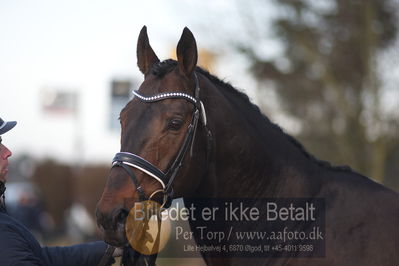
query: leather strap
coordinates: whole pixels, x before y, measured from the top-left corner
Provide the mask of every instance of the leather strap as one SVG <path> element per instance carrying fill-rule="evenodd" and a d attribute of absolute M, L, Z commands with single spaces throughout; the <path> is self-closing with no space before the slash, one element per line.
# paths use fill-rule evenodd
<path fill-rule="evenodd" d="M 119 166 L 123 168 L 128 174 L 131 178 L 133 182 L 136 187 L 136 189 L 139 194 L 139 199 L 142 201 L 146 199 L 145 197 L 145 193 L 143 189 L 137 179 L 137 178 L 134 173 L 130 168 L 130 167 L 124 164 L 123 162 L 117 161 L 116 163 L 115 161 L 112 167 Z"/>
<path fill-rule="evenodd" d="M 109 245 L 108 244 L 105 252 L 98 265 L 99 266 L 104 266 L 109 265 L 110 261 L 113 257 L 114 256 L 112 256 L 116 248 L 117 247 L 114 247 Z"/>
<path fill-rule="evenodd" d="M 157 179 L 162 185 L 165 190 L 165 184 L 167 184 L 167 179 L 165 174 L 155 166 L 146 160 L 139 156 L 131 153 L 125 152 L 120 152 L 115 155 L 113 162 L 122 162 L 140 170 L 143 171 Z"/>
<path fill-rule="evenodd" d="M 4 193 L 6 189 L 5 183 L 2 181 L 0 181 L 0 195 L 1 197 Z"/>

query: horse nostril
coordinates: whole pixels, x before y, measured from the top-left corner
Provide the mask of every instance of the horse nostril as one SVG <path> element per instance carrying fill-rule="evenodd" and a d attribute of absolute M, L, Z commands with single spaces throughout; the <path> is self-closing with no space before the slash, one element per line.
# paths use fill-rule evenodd
<path fill-rule="evenodd" d="M 127 217 L 129 213 L 126 209 L 120 209 L 120 210 L 116 217 L 115 218 L 115 222 L 118 223 L 123 223 L 125 222 Z"/>
<path fill-rule="evenodd" d="M 97 222 L 97 226 L 98 224 L 99 228 L 105 231 L 114 231 L 118 229 L 121 225 L 124 226 L 124 224 L 129 213 L 129 211 L 123 208 L 116 208 L 111 212 L 105 213 L 97 209 L 96 214 Z"/>

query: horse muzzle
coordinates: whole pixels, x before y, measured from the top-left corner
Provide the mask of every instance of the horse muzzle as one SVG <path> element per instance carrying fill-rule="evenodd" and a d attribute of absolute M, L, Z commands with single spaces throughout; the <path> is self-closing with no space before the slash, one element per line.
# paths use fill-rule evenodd
<path fill-rule="evenodd" d="M 125 229 L 125 224 L 128 213 L 126 209 L 122 208 L 118 208 L 108 214 L 103 212 L 97 207 L 96 213 L 97 221 L 100 231 L 105 242 L 113 246 L 120 247 L 125 246 L 127 242 L 126 234 Z"/>

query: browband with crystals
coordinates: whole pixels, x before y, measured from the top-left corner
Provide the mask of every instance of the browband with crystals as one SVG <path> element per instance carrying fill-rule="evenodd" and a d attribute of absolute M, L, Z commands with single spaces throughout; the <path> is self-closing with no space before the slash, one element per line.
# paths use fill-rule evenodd
<path fill-rule="evenodd" d="M 144 96 L 139 93 L 138 90 L 133 90 L 133 94 L 138 97 L 141 101 L 150 103 L 153 102 L 160 101 L 165 99 L 174 98 L 183 98 L 187 100 L 195 105 L 197 104 L 197 100 L 193 97 L 187 94 L 183 93 L 176 92 L 166 93 L 162 93 L 152 96 Z"/>

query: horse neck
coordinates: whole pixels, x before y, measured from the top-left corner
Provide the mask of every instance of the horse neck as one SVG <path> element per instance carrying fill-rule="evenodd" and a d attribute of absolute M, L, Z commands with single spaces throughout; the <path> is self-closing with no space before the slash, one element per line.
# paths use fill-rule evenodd
<path fill-rule="evenodd" d="M 247 100 L 235 91 L 212 84 L 209 80 L 206 80 L 205 94 L 213 96 L 204 98 L 209 124 L 213 137 L 213 154 L 208 175 L 199 190 L 199 194 L 218 197 L 301 197 L 314 195 L 318 189 L 319 183 L 320 168 L 310 161 L 298 147 L 276 126 L 265 117 Z"/>

